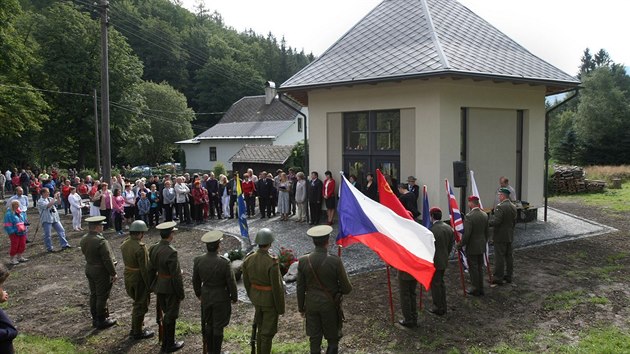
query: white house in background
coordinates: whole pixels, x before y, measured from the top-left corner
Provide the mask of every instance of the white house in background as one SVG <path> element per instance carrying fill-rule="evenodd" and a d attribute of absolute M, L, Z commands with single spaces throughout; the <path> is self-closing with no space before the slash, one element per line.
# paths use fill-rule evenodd
<path fill-rule="evenodd" d="M 227 170 L 232 170 L 232 164 L 229 160 L 246 145 L 293 145 L 304 139 L 304 118 L 295 111 L 288 107 L 275 96 L 275 89 L 266 95 L 256 96 L 247 96 L 234 103 L 217 124 L 199 135 L 191 139 L 177 142 L 185 152 L 187 169 L 198 170 L 212 170 L 217 162 L 222 163 Z M 307 109 L 293 102 L 288 102 L 296 109 L 307 115 Z"/>
<path fill-rule="evenodd" d="M 428 185 L 430 203 L 447 210 L 444 181 L 447 177 L 453 184 L 453 161 L 464 161 L 467 168 L 474 171 L 482 200 L 488 205 L 494 201 L 499 176 L 507 176 L 516 190 L 518 199 L 529 201 L 532 206 L 541 206 L 543 202 L 545 131 L 545 96 L 573 90 L 580 84 L 578 80 L 534 55 L 455 0 L 385 0 L 378 5 L 318 58 L 281 85 L 279 92 L 288 95 L 309 108 L 309 155 L 311 171 L 345 171 L 363 181 L 365 174 L 378 168 L 404 182 L 409 175 L 417 176 L 419 185 Z M 533 23 L 521 18 L 524 32 Z M 471 193 L 469 189 L 461 188 L 461 195 Z M 332 12 L 329 21 L 334 21 L 335 16 Z"/>

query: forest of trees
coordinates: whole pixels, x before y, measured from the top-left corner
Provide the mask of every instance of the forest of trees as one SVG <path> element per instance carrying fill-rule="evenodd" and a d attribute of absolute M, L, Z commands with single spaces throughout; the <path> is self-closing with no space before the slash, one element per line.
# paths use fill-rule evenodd
<path fill-rule="evenodd" d="M 593 55 L 587 47 L 582 57 L 578 75 L 582 83 L 578 96 L 550 115 L 550 144 L 552 158 L 559 163 L 587 165 L 617 165 L 630 163 L 630 79 L 627 68 L 623 64 L 615 63 L 604 48 Z"/>
<path fill-rule="evenodd" d="M 110 0 L 109 15 L 109 58 L 112 161 L 116 164 L 151 164 L 168 161 L 177 156 L 174 141 L 190 138 L 217 123 L 226 109 L 242 96 L 264 94 L 264 81 L 270 80 L 281 83 L 314 59 L 312 54 L 297 51 L 270 33 L 265 36 L 249 31 L 240 33 L 224 24 L 220 15 L 199 5 L 193 13 L 168 0 Z M 0 162 L 3 166 L 48 165 L 56 163 L 63 167 L 96 167 L 94 103 L 94 88 L 100 98 L 100 71 L 101 59 L 99 9 L 92 0 L 1 0 L 0 6 Z"/>

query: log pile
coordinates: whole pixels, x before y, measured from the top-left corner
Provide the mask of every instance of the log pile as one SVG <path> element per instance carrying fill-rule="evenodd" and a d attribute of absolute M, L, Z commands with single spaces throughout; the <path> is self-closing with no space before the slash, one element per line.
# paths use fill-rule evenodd
<path fill-rule="evenodd" d="M 586 180 L 583 168 L 578 166 L 554 165 L 554 172 L 551 178 L 551 188 L 554 193 L 563 194 L 572 194 L 588 192 L 602 192 L 606 186 L 605 181 L 591 180 Z"/>

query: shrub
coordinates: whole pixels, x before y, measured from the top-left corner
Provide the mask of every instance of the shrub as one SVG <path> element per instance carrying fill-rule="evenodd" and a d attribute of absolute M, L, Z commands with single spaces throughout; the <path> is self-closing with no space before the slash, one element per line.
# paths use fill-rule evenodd
<path fill-rule="evenodd" d="M 214 167 L 213 170 L 214 173 L 216 178 L 217 178 L 222 174 L 226 175 L 226 172 L 224 164 L 220 162 L 216 162 Z"/>
<path fill-rule="evenodd" d="M 99 178 L 100 177 L 97 171 L 95 170 L 85 168 L 87 169 L 82 169 L 82 170 L 78 172 L 79 178 L 80 176 L 83 180 L 84 179 L 89 175 L 95 180 Z"/>

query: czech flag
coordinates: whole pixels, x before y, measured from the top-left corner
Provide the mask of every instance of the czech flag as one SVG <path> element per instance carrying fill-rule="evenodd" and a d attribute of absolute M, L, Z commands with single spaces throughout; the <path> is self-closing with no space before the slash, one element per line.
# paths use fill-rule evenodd
<path fill-rule="evenodd" d="M 237 207 L 238 219 L 241 235 L 243 237 L 249 239 L 248 228 L 246 216 L 246 208 L 244 198 L 240 181 L 238 174 L 236 176 L 237 200 Z"/>
<path fill-rule="evenodd" d="M 383 261 L 395 268 L 410 274 L 428 289 L 435 271 L 433 261 L 435 250 L 433 233 L 415 221 L 401 217 L 387 207 L 370 199 L 355 188 L 342 176 L 343 180 L 340 187 L 340 196 L 338 208 L 339 222 L 339 234 L 337 238 L 337 243 L 345 247 L 357 242 L 361 242 L 378 254 Z"/>

